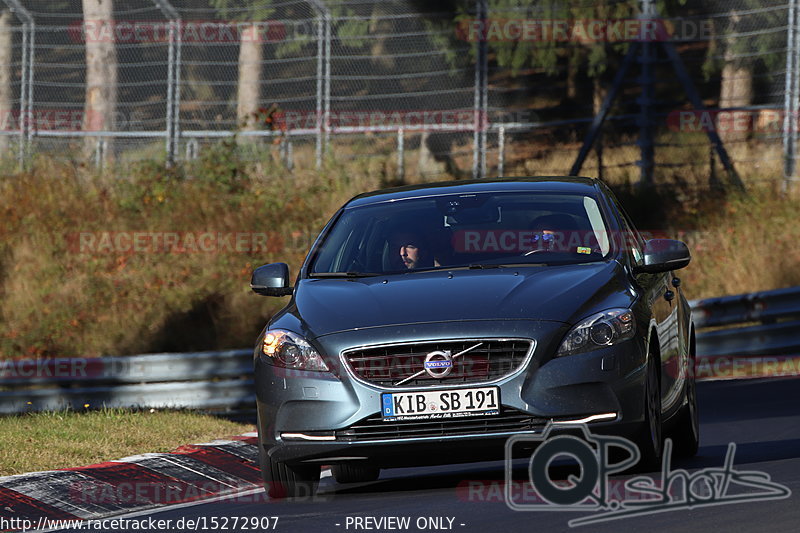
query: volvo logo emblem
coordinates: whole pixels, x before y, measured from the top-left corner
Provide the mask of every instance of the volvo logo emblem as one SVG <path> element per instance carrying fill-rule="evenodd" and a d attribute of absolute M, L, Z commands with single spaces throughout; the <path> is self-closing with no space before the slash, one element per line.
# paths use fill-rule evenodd
<path fill-rule="evenodd" d="M 430 376 L 434 378 L 440 379 L 445 377 L 451 373 L 453 369 L 453 359 L 450 351 L 434 351 L 427 354 L 424 363 L 424 371 Z"/>
<path fill-rule="evenodd" d="M 459 357 L 481 346 L 484 343 L 480 342 L 453 355 L 452 356 L 450 351 L 434 351 L 427 354 L 423 365 L 423 369 L 395 383 L 394 386 L 399 386 L 412 380 L 417 378 L 425 373 L 434 378 L 440 379 L 445 377 L 451 373 L 453 369 L 453 361 Z"/>

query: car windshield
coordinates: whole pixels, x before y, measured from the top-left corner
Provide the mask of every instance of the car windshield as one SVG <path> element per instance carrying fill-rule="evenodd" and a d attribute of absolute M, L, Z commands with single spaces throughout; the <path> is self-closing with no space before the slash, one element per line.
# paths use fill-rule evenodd
<path fill-rule="evenodd" d="M 494 268 L 506 265 L 552 265 L 603 261 L 610 252 L 610 244 L 601 211 L 595 199 L 585 195 L 526 192 L 505 192 L 450 195 L 408 199 L 349 208 L 345 210 L 315 252 L 309 269 L 310 277 L 350 277 L 435 269 L 472 268 Z"/>

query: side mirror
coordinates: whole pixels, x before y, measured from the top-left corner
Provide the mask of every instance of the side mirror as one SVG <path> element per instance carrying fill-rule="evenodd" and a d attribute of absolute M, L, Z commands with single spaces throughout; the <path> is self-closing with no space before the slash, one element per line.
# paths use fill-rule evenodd
<path fill-rule="evenodd" d="M 636 272 L 653 273 L 661 273 L 684 268 L 690 263 L 691 257 L 690 253 L 686 244 L 680 241 L 668 239 L 654 239 L 646 241 L 644 251 L 643 264 L 636 268 Z"/>
<path fill-rule="evenodd" d="M 289 268 L 287 264 L 283 263 L 274 263 L 259 267 L 253 271 L 250 285 L 251 289 L 257 294 L 267 296 L 283 296 L 292 294 L 293 289 L 289 284 Z"/>

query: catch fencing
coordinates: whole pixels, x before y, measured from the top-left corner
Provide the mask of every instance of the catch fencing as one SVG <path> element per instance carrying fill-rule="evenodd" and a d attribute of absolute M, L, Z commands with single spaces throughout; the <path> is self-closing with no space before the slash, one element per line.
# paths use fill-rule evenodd
<path fill-rule="evenodd" d="M 725 160 L 707 134 L 719 133 L 735 168 L 759 178 L 795 181 L 800 101 L 800 0 L 714 0 L 710 2 L 666 1 L 660 14 L 652 0 L 553 3 L 539 0 L 466 0 L 444 3 L 350 0 L 88 0 L 3 0 L 0 16 L 0 44 L 10 44 L 0 58 L 0 108 L 4 113 L 0 150 L 24 166 L 39 154 L 103 163 L 165 157 L 169 162 L 192 161 L 211 144 L 236 137 L 239 152 L 255 160 L 271 159 L 289 169 L 320 167 L 329 159 L 401 179 L 406 175 L 467 177 L 568 174 L 572 171 L 593 120 L 605 110 L 609 116 L 578 173 L 610 178 L 693 185 L 692 179 L 722 181 Z M 634 41 L 643 45 L 626 76 L 617 76 Z M 113 6 L 106 12 L 84 12 L 89 4 Z M 690 105 L 693 89 L 706 110 Z M 662 43 L 669 43 L 677 53 L 673 58 Z"/>

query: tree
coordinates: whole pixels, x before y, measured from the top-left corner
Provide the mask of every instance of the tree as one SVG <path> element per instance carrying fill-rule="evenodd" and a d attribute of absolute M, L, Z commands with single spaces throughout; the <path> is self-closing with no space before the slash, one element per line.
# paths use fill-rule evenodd
<path fill-rule="evenodd" d="M 261 97 L 261 83 L 263 72 L 263 62 L 264 58 L 262 37 L 265 23 L 274 10 L 270 6 L 271 0 L 212 0 L 212 5 L 219 10 L 221 16 L 226 19 L 239 22 L 238 31 L 240 45 L 238 59 L 238 76 L 236 106 L 237 124 L 244 130 L 252 130 L 257 129 L 257 120 Z"/>
<path fill-rule="evenodd" d="M 704 66 L 704 72 L 707 78 L 720 73 L 719 108 L 747 107 L 753 105 L 756 92 L 754 78 L 758 70 L 769 72 L 780 70 L 785 59 L 786 35 L 786 10 L 775 9 L 775 3 L 761 0 L 741 0 L 735 4 L 736 9 L 732 9 L 730 2 L 718 0 L 707 4 L 707 13 L 717 15 L 727 13 L 727 17 L 713 17 L 715 23 Z M 743 140 L 748 132 L 725 129 L 719 133 L 727 140 Z"/>
<path fill-rule="evenodd" d="M 593 94 L 593 111 L 597 113 L 607 90 L 605 80 L 614 70 L 615 60 L 627 51 L 629 45 L 625 40 L 616 41 L 613 32 L 608 38 L 594 39 L 587 33 L 580 33 L 588 28 L 587 22 L 596 21 L 603 22 L 633 20 L 640 14 L 640 0 L 577 0 L 570 2 L 559 0 L 488 0 L 489 16 L 490 21 L 518 20 L 537 21 L 542 24 L 540 38 L 520 39 L 488 36 L 488 45 L 498 66 L 510 69 L 514 75 L 526 68 L 538 69 L 551 76 L 558 76 L 566 69 L 567 91 L 563 94 L 571 98 L 578 98 L 578 78 L 583 72 L 592 80 Z M 656 0 L 655 5 L 659 17 L 665 17 L 688 0 Z M 474 17 L 472 2 L 459 5 L 456 24 L 467 25 Z M 566 23 L 571 32 L 566 40 L 552 33 L 552 23 Z"/>
<path fill-rule="evenodd" d="M 86 83 L 83 124 L 84 131 L 111 131 L 115 129 L 115 117 L 117 102 L 118 63 L 114 35 L 113 0 L 82 0 L 84 22 L 95 26 L 95 31 L 91 32 L 92 38 L 87 37 L 85 44 L 86 62 Z M 88 154 L 96 148 L 96 138 L 87 137 L 85 147 Z M 110 141 L 106 140 L 110 152 Z"/>

